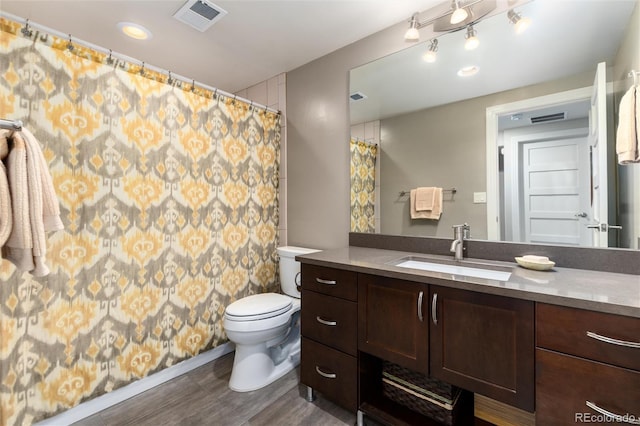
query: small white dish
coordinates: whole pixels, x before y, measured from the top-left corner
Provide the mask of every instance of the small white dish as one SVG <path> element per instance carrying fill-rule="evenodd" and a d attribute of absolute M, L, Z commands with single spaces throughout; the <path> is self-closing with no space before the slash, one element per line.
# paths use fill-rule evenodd
<path fill-rule="evenodd" d="M 534 270 L 543 271 L 550 270 L 555 266 L 555 262 L 548 260 L 548 258 L 540 256 L 524 256 L 522 257 L 515 257 L 516 262 L 521 266 L 525 268 Z"/>

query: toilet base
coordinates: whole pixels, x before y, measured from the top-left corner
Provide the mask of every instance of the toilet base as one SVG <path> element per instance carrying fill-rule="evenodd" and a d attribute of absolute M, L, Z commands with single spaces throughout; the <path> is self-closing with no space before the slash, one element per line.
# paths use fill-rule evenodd
<path fill-rule="evenodd" d="M 273 382 L 282 377 L 299 365 L 300 357 L 299 343 L 296 350 L 292 350 L 286 358 L 276 366 L 265 343 L 257 345 L 236 347 L 236 351 L 229 385 L 230 389 L 237 392 L 247 392 L 259 389 Z"/>

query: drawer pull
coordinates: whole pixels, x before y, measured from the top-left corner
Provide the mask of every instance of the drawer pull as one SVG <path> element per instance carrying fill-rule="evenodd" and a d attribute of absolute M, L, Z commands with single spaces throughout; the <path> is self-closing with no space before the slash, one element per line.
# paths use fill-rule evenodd
<path fill-rule="evenodd" d="M 417 302 L 417 314 L 420 321 L 421 322 L 423 322 L 422 303 L 423 303 L 423 291 L 420 291 L 419 294 Z"/>
<path fill-rule="evenodd" d="M 327 280 L 319 278 L 316 278 L 316 282 L 321 283 L 319 284 L 332 285 L 336 285 L 337 283 L 337 281 L 333 280 Z"/>
<path fill-rule="evenodd" d="M 336 379 L 337 377 L 338 376 L 334 373 L 326 373 L 321 370 L 317 365 L 315 368 L 317 373 L 323 377 L 330 379 Z"/>
<path fill-rule="evenodd" d="M 597 412 L 615 421 L 622 421 L 629 424 L 640 425 L 640 419 L 635 419 L 633 416 L 616 414 L 599 407 L 594 403 L 589 401 L 585 401 L 587 406 Z"/>
<path fill-rule="evenodd" d="M 329 321 L 324 319 L 319 316 L 316 317 L 317 322 L 327 326 L 337 326 L 337 321 Z"/>
<path fill-rule="evenodd" d="M 604 336 L 588 331 L 586 333 L 588 337 L 607 343 L 622 346 L 638 349 L 640 349 L 640 342 L 633 342 L 621 340 L 616 339 Z"/>
<path fill-rule="evenodd" d="M 435 326 L 436 324 L 437 326 L 437 293 L 435 293 L 433 294 L 431 310 L 432 316 L 432 320 Z"/>

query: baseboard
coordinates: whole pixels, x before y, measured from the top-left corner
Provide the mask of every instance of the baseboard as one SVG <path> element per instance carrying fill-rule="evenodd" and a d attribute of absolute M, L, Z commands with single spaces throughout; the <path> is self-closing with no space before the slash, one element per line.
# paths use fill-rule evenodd
<path fill-rule="evenodd" d="M 502 426 L 535 426 L 535 413 L 530 413 L 525 411 L 477 394 L 475 394 L 475 417 L 486 421 L 493 425 Z"/>
<path fill-rule="evenodd" d="M 36 426 L 54 426 L 69 425 L 133 397 L 165 382 L 179 376 L 227 354 L 234 350 L 234 345 L 228 342 L 217 347 L 209 351 L 183 361 L 147 377 L 83 403 L 66 411 L 37 423 Z"/>

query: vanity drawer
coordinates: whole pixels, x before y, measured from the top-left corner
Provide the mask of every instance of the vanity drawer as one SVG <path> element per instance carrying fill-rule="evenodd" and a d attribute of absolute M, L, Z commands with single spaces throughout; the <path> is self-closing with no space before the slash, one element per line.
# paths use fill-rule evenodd
<path fill-rule="evenodd" d="M 565 425 L 579 423 L 605 423 L 628 424 L 623 421 L 616 422 L 606 421 L 601 410 L 630 418 L 635 415 L 635 421 L 640 420 L 640 372 L 587 360 L 542 349 L 536 349 L 536 424 L 545 425 Z M 599 416 L 600 421 L 595 420 Z"/>
<path fill-rule="evenodd" d="M 305 264 L 301 264 L 302 278 L 302 288 L 306 290 L 310 290 L 329 295 L 355 301 L 357 300 L 357 276 L 356 272 Z"/>
<path fill-rule="evenodd" d="M 536 346 L 550 349 L 565 353 L 612 364 L 622 367 L 640 370 L 640 319 L 635 318 L 538 303 L 536 307 Z"/>
<path fill-rule="evenodd" d="M 303 337 L 301 355 L 301 382 L 323 394 L 327 398 L 352 411 L 357 411 L 357 358 L 325 346 Z"/>
<path fill-rule="evenodd" d="M 329 296 L 303 289 L 302 294 L 301 321 L 302 335 L 306 337 L 352 355 L 357 356 L 357 303 L 350 301 Z"/>

